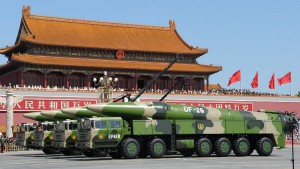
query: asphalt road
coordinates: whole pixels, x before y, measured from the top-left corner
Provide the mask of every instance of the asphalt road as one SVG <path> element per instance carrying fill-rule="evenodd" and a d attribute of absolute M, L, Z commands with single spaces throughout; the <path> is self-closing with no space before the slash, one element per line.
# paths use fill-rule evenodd
<path fill-rule="evenodd" d="M 21 168 L 26 169 L 57 169 L 61 168 L 66 169 L 100 169 L 145 169 L 149 168 L 154 169 L 183 169 L 181 168 L 191 169 L 195 168 L 199 169 L 242 169 L 240 168 L 249 169 L 292 169 L 291 156 L 291 145 L 284 149 L 277 149 L 275 148 L 271 156 L 265 157 L 258 156 L 255 151 L 251 156 L 243 157 L 237 157 L 232 154 L 228 157 L 219 158 L 221 157 L 212 156 L 207 158 L 202 158 L 194 156 L 189 158 L 185 158 L 179 155 L 173 156 L 169 156 L 159 159 L 149 159 L 151 158 L 128 160 L 124 159 L 118 160 L 111 159 L 110 157 L 100 158 L 87 158 L 84 156 L 72 156 L 68 157 L 60 155 L 45 155 L 40 151 L 31 151 L 9 152 L 0 154 L 0 169 L 19 169 Z M 300 169 L 300 147 L 298 144 L 295 148 L 295 168 Z"/>

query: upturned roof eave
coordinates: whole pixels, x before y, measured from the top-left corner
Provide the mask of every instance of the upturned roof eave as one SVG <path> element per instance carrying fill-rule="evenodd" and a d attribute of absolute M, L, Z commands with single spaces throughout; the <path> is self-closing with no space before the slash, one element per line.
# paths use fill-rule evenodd
<path fill-rule="evenodd" d="M 161 68 L 154 68 L 149 62 L 131 61 L 124 61 L 124 63 L 119 63 L 120 64 L 124 66 L 125 65 L 138 65 L 144 63 L 144 67 L 135 67 L 129 66 L 131 67 L 125 66 L 126 67 L 119 66 L 111 67 L 112 62 L 118 61 L 119 60 L 101 59 L 101 64 L 98 59 L 99 64 L 97 63 L 96 65 L 97 59 L 95 58 L 90 58 L 90 60 L 85 60 L 86 63 L 91 63 L 88 65 L 81 65 L 77 63 L 81 63 L 83 62 L 79 59 L 81 58 L 65 57 L 61 57 L 53 56 L 54 57 L 50 59 L 48 58 L 52 56 L 40 56 L 28 55 L 24 55 L 20 54 L 22 55 L 13 55 L 12 60 L 19 62 L 30 64 L 39 65 L 44 65 L 63 66 L 92 68 L 97 68 L 95 69 L 103 68 L 107 68 L 136 69 L 143 70 L 156 71 L 160 70 L 165 67 L 168 63 L 160 62 L 155 62 L 156 65 L 159 64 Z M 171 68 L 169 71 L 174 72 L 201 72 L 207 74 L 211 74 L 216 73 L 222 70 L 222 67 L 218 66 L 206 65 L 198 64 L 182 63 L 178 63 L 177 62 L 177 66 Z M 208 69 L 211 69 L 206 71 L 195 70 L 191 70 L 178 68 L 182 66 L 178 64 L 181 64 L 186 67 L 189 64 L 192 66 L 196 66 L 195 69 L 199 66 L 203 66 Z M 60 61 L 63 59 L 73 59 L 68 61 L 68 63 Z M 123 62 L 123 60 L 119 61 Z M 29 59 L 34 59 L 32 60 Z M 106 64 L 103 63 L 105 62 Z"/>
<path fill-rule="evenodd" d="M 131 49 L 113 48 L 107 48 L 109 47 L 104 48 L 93 46 L 82 46 L 78 45 L 60 44 L 53 44 L 41 42 L 31 39 L 34 38 L 34 34 L 33 36 L 21 37 L 21 40 L 27 42 L 40 45 L 56 46 L 67 47 L 81 48 L 94 49 L 99 49 L 116 50 L 121 50 L 142 52 L 146 52 L 161 53 L 171 53 L 175 54 L 179 53 L 184 54 L 198 55 L 201 56 L 207 53 L 208 51 L 209 50 L 205 48 L 201 50 L 202 49 L 195 49 L 197 48 L 192 49 L 195 50 L 190 52 L 180 51 L 169 51 L 155 50 L 157 51 L 151 50 L 145 50 Z"/>

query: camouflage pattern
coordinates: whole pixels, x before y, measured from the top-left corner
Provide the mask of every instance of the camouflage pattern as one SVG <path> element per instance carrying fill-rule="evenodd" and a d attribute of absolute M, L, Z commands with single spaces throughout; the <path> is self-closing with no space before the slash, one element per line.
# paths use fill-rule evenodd
<path fill-rule="evenodd" d="M 54 122 L 49 122 L 45 121 L 47 122 L 39 122 L 36 127 L 36 130 L 34 131 L 32 145 L 35 149 L 41 149 L 47 147 L 51 147 L 54 136 L 53 137 L 54 131 Z"/>
<path fill-rule="evenodd" d="M 30 148 L 32 146 L 33 136 L 34 131 L 33 124 L 31 123 L 23 123 L 18 125 L 17 126 L 16 143 L 17 146 L 28 147 Z"/>
<path fill-rule="evenodd" d="M 288 116 L 281 114 L 283 113 L 269 112 L 258 112 L 242 111 L 226 109 L 219 109 L 215 108 L 190 106 L 178 104 L 169 104 L 162 102 L 128 102 L 124 103 L 118 102 L 113 103 L 103 103 L 88 105 L 86 109 L 108 116 L 121 117 L 126 120 L 143 119 L 165 119 L 176 120 L 176 134 L 243 134 L 247 135 L 256 134 L 256 135 L 263 134 L 271 134 L 274 140 L 275 140 L 274 145 L 280 147 L 285 147 L 284 133 L 289 127 Z"/>
<path fill-rule="evenodd" d="M 63 120 L 65 121 L 60 121 L 59 123 L 54 131 L 54 138 L 52 144 L 52 146 L 56 148 L 63 149 L 73 147 L 75 147 L 75 143 L 77 136 L 77 120 Z M 67 127 L 67 128 L 65 127 L 66 125 Z"/>
<path fill-rule="evenodd" d="M 61 110 L 62 112 L 63 113 L 74 117 L 81 118 L 94 117 L 92 116 L 99 117 L 103 117 L 104 115 L 97 113 L 93 111 L 91 111 L 87 109 L 85 108 L 87 107 L 74 107 L 70 108 L 65 108 Z"/>
<path fill-rule="evenodd" d="M 77 134 L 76 147 L 82 149 L 92 149 L 110 147 L 116 147 L 119 142 L 123 139 L 124 135 L 129 133 L 125 132 L 124 128 L 128 128 L 128 124 L 124 124 L 127 122 L 125 122 L 119 117 L 93 117 L 95 118 L 90 118 L 84 119 L 79 128 L 80 128 Z"/>
<path fill-rule="evenodd" d="M 79 119 L 75 117 L 64 113 L 63 114 L 61 110 L 51 110 L 49 111 L 41 111 L 41 114 L 44 116 L 55 119 L 55 120 L 59 120 L 72 119 Z"/>
<path fill-rule="evenodd" d="M 27 113 L 23 114 L 23 117 L 33 120 L 39 121 L 43 122 L 41 121 L 55 121 L 55 120 L 54 118 L 42 115 L 41 112 L 30 112 L 32 113 Z"/>

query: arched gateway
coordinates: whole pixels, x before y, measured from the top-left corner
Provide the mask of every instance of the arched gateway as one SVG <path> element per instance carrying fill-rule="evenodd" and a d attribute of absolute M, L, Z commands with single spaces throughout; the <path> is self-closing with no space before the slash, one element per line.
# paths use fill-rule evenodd
<path fill-rule="evenodd" d="M 137 25 L 72 19 L 33 15 L 30 12 L 30 7 L 23 7 L 21 23 L 15 45 L 0 49 L 0 53 L 5 55 L 9 59 L 8 63 L 0 67 L 0 82 L 4 85 L 13 85 L 18 84 L 19 86 L 40 85 L 43 87 L 52 86 L 69 88 L 70 87 L 92 87 L 91 78 L 96 77 L 103 76 L 103 71 L 108 71 L 110 76 L 116 77 L 120 79 L 117 88 L 136 90 L 143 87 L 156 74 L 163 69 L 175 58 L 178 53 L 182 54 L 183 60 L 177 63 L 152 86 L 154 90 L 158 89 L 162 90 L 171 86 L 180 78 L 185 77 L 189 80 L 189 90 L 204 90 L 209 84 L 209 76 L 222 70 L 222 67 L 218 66 L 198 64 L 196 59 L 206 53 L 208 49 L 190 47 L 180 36 L 176 30 L 176 26 L 174 21 L 170 20 L 169 27 Z"/>

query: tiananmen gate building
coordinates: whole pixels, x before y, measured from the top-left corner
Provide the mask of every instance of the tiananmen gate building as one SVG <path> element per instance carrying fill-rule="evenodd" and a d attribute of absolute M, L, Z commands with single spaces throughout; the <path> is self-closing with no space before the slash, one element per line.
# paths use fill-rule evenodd
<path fill-rule="evenodd" d="M 4 85 L 13 85 L 26 86 L 33 85 L 45 87 L 49 86 L 66 87 L 93 87 L 91 78 L 102 76 L 104 71 L 108 71 L 109 76 L 116 77 L 120 80 L 115 88 L 130 89 L 136 90 L 144 87 L 156 74 L 162 70 L 179 54 L 183 56 L 182 60 L 176 63 L 153 85 L 153 89 L 165 89 L 169 88 L 173 85 L 181 78 L 186 77 L 189 81 L 189 90 L 204 90 L 209 84 L 209 76 L 222 70 L 222 67 L 218 66 L 199 64 L 196 61 L 197 58 L 207 53 L 208 49 L 189 46 L 182 38 L 176 30 L 175 21 L 169 20 L 169 27 L 140 25 L 95 21 L 61 18 L 55 17 L 32 15 L 30 11 L 30 6 L 23 7 L 21 21 L 16 41 L 14 45 L 0 49 L 0 53 L 4 55 L 8 58 L 8 63 L 0 67 L 0 82 Z"/>

